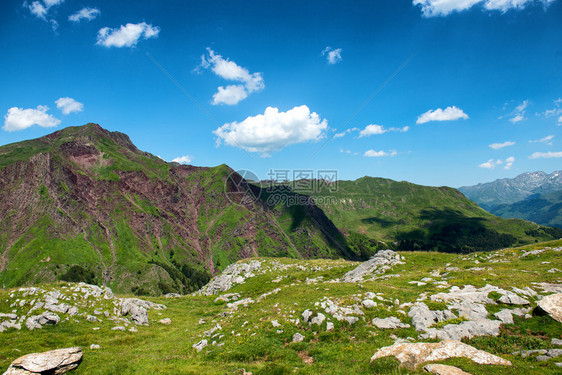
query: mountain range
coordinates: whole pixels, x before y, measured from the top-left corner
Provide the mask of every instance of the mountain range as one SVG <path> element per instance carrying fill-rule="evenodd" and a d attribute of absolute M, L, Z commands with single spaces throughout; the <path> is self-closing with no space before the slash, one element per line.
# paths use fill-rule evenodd
<path fill-rule="evenodd" d="M 459 190 L 472 200 L 488 211 L 503 218 L 519 218 L 533 221 L 540 224 L 562 228 L 562 171 L 555 171 L 549 174 L 542 171 L 524 173 L 512 179 L 499 179 L 492 182 L 462 187 Z"/>
<path fill-rule="evenodd" d="M 137 149 L 126 134 L 107 131 L 95 123 L 66 128 L 41 138 L 0 146 L 0 285 L 7 287 L 60 280 L 81 281 L 111 286 L 116 291 L 139 294 L 186 293 L 198 289 L 213 275 L 239 259 L 257 256 L 277 257 L 366 259 L 382 248 L 460 252 L 487 250 L 562 237 L 561 231 L 522 220 L 505 220 L 486 212 L 453 188 L 435 188 L 378 178 L 365 177 L 354 181 L 338 181 L 336 190 L 328 187 L 305 194 L 283 185 L 251 183 L 226 165 L 209 168 L 169 163 L 151 154 Z"/>

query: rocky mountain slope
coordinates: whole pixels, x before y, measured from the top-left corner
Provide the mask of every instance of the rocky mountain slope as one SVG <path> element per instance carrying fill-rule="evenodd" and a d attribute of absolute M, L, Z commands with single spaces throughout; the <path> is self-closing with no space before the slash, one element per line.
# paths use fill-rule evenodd
<path fill-rule="evenodd" d="M 83 126 L 67 128 L 41 138 L 0 147 L 0 286 L 7 287 L 60 280 L 83 281 L 112 287 L 115 291 L 142 294 L 157 294 L 178 291 L 183 293 L 195 290 L 208 281 L 209 277 L 238 259 L 254 256 L 286 256 L 298 258 L 323 257 L 350 257 L 343 237 L 331 222 L 312 202 L 290 209 L 280 205 L 274 206 L 261 199 L 243 201 L 244 194 L 259 189 L 246 183 L 225 164 L 211 169 L 167 163 L 155 156 L 137 149 L 125 134 L 105 130 L 95 123 Z"/>
<path fill-rule="evenodd" d="M 435 250 L 449 252 L 466 252 L 488 250 L 546 240 L 554 239 L 562 237 L 562 231 L 546 228 L 524 220 L 505 220 L 487 212 L 454 188 L 422 186 L 403 181 L 396 181 L 382 178 L 364 177 L 354 181 L 338 181 L 336 186 L 328 186 L 321 184 L 322 188 L 311 192 L 317 203 L 336 226 L 348 234 L 348 243 L 354 252 L 372 255 L 373 249 L 392 248 L 407 250 Z"/>
<path fill-rule="evenodd" d="M 364 263 L 341 260 L 304 260 L 285 258 L 251 258 L 231 265 L 198 293 L 185 296 L 147 297 L 142 300 L 114 294 L 107 288 L 71 283 L 58 283 L 0 290 L 0 325 L 6 328 L 0 334 L 0 369 L 4 369 L 24 354 L 71 347 L 82 347 L 83 359 L 74 374 L 175 374 L 179 373 L 230 374 L 420 374 L 430 372 L 437 374 L 534 374 L 549 375 L 559 374 L 562 361 L 562 266 L 560 259 L 562 245 L 560 241 L 467 255 L 429 252 L 405 252 L 381 251 Z M 58 317 L 38 327 L 24 323 L 38 315 Z"/>
<path fill-rule="evenodd" d="M 520 218 L 532 221 L 547 226 L 562 228 L 562 190 L 543 194 L 536 194 L 529 196 L 525 199 L 511 204 L 505 204 L 497 205 L 491 208 L 489 212 L 504 218 Z"/>
<path fill-rule="evenodd" d="M 511 204 L 525 199 L 531 195 L 536 194 L 542 194 L 562 190 L 562 171 L 557 171 L 547 174 L 542 171 L 524 173 L 512 179 L 500 179 L 487 183 L 482 183 L 472 186 L 466 186 L 459 188 L 462 193 L 482 207 L 488 210 L 499 204 Z"/>

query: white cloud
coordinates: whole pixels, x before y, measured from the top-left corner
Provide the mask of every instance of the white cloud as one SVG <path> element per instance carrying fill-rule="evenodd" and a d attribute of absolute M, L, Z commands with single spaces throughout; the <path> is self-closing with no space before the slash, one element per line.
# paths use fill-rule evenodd
<path fill-rule="evenodd" d="M 509 157 L 504 160 L 496 159 L 498 160 L 490 159 L 486 162 L 479 165 L 480 168 L 491 169 L 495 169 L 496 167 L 505 163 L 504 168 L 504 169 L 509 170 L 512 166 L 515 160 L 516 159 L 513 156 Z"/>
<path fill-rule="evenodd" d="M 501 160 L 497 160 L 491 159 L 486 162 L 479 165 L 480 168 L 493 169 L 498 165 L 502 164 L 504 162 Z"/>
<path fill-rule="evenodd" d="M 558 119 L 558 125 L 562 125 L 562 117 L 561 115 Z"/>
<path fill-rule="evenodd" d="M 187 164 L 191 163 L 192 159 L 193 158 L 189 155 L 187 155 L 183 156 L 177 157 L 172 160 L 172 162 L 175 162 L 181 164 Z"/>
<path fill-rule="evenodd" d="M 484 9 L 505 12 L 511 9 L 522 9 L 531 4 L 539 3 L 546 6 L 555 0 L 413 0 L 413 4 L 421 6 L 423 17 L 445 16 L 453 12 L 458 12 L 466 10 L 478 4 L 483 5 Z"/>
<path fill-rule="evenodd" d="M 515 142 L 511 141 L 505 141 L 507 142 L 499 143 L 494 143 L 489 145 L 489 147 L 496 150 L 506 147 L 515 145 Z"/>
<path fill-rule="evenodd" d="M 42 19 L 46 19 L 46 15 L 48 10 L 48 8 L 44 6 L 41 2 L 37 1 L 35 1 L 28 5 L 29 10 L 32 14 Z"/>
<path fill-rule="evenodd" d="M 3 129 L 7 131 L 14 131 L 23 130 L 34 125 L 37 125 L 43 127 L 53 127 L 58 125 L 61 121 L 49 114 L 46 114 L 49 108 L 46 106 L 40 105 L 35 109 L 24 109 L 16 107 L 10 108 L 4 118 L 5 120 Z"/>
<path fill-rule="evenodd" d="M 333 49 L 332 48 L 328 46 L 322 52 L 322 56 L 326 56 L 327 60 L 329 64 L 335 64 L 342 61 L 342 55 L 341 57 L 342 50 L 341 48 Z"/>
<path fill-rule="evenodd" d="M 366 157 L 384 157 L 388 156 L 393 157 L 393 156 L 397 155 L 397 151 L 393 150 L 386 151 L 380 150 L 382 151 L 376 151 L 371 149 L 367 151 L 366 151 L 363 156 Z"/>
<path fill-rule="evenodd" d="M 226 80 L 241 82 L 243 85 L 230 85 L 225 88 L 222 86 L 218 87 L 218 91 L 213 96 L 213 100 L 212 104 L 216 105 L 221 104 L 234 105 L 245 98 L 251 93 L 262 90 L 266 87 L 261 73 L 250 73 L 249 70 L 240 66 L 233 61 L 224 58 L 220 55 L 216 54 L 212 49 L 207 48 L 208 53 L 208 57 L 204 55 L 201 56 L 201 63 L 196 70 L 206 69 L 210 69 L 218 76 Z"/>
<path fill-rule="evenodd" d="M 561 158 L 562 156 L 562 151 L 560 152 L 536 152 L 532 154 L 529 158 L 531 159 L 544 158 Z"/>
<path fill-rule="evenodd" d="M 451 106 L 444 109 L 439 108 L 435 110 L 430 110 L 426 112 L 419 116 L 416 122 L 417 124 L 421 124 L 426 123 L 432 121 L 450 121 L 462 119 L 468 119 L 469 117 L 463 110 L 455 106 Z"/>
<path fill-rule="evenodd" d="M 324 137 L 324 131 L 329 127 L 326 119 L 321 120 L 318 114 L 310 111 L 306 104 L 281 113 L 277 108 L 267 107 L 263 115 L 250 116 L 241 122 L 227 123 L 212 132 L 218 136 L 217 142 L 219 145 L 221 141 L 230 146 L 238 147 L 250 152 L 260 152 L 264 156 L 268 156 L 272 152 L 278 151 L 289 145 L 300 143 L 318 141 Z"/>
<path fill-rule="evenodd" d="M 539 139 L 535 140 L 531 140 L 528 142 L 533 143 L 543 143 L 547 145 L 553 145 L 552 140 L 554 137 L 554 135 L 549 135 Z"/>
<path fill-rule="evenodd" d="M 69 17 L 68 19 L 73 22 L 79 22 L 83 19 L 89 21 L 94 19 L 101 13 L 99 9 L 95 8 L 91 8 L 85 7 L 70 16 Z"/>
<path fill-rule="evenodd" d="M 46 19 L 50 9 L 54 6 L 61 4 L 65 0 L 44 0 L 42 1 L 34 1 L 30 4 L 27 3 L 27 1 L 24 1 L 23 6 L 29 9 L 30 13 L 41 19 L 50 23 L 53 30 L 56 31 L 58 27 L 58 22 L 54 19 Z"/>
<path fill-rule="evenodd" d="M 212 104 L 215 105 L 222 104 L 231 105 L 235 105 L 243 99 L 247 98 L 248 94 L 243 85 L 229 85 L 225 87 L 219 85 L 218 90 L 213 96 Z"/>
<path fill-rule="evenodd" d="M 115 29 L 107 27 L 102 28 L 98 32 L 96 44 L 108 47 L 132 47 L 136 45 L 141 38 L 146 39 L 157 37 L 160 31 L 160 28 L 143 22 L 136 24 L 128 23 L 125 25 L 121 25 L 120 29 Z"/>
<path fill-rule="evenodd" d="M 511 115 L 515 116 L 508 120 L 511 122 L 514 123 L 520 122 L 526 119 L 525 116 L 526 111 L 525 111 L 528 106 L 529 102 L 529 100 L 524 100 L 522 103 L 517 106 L 511 114 Z"/>
<path fill-rule="evenodd" d="M 512 166 L 515 160 L 516 159 L 512 156 L 510 157 L 508 157 L 505 161 L 506 165 L 505 163 L 504 169 L 508 170 L 511 169 Z"/>
<path fill-rule="evenodd" d="M 409 127 L 407 126 L 400 128 L 394 128 L 394 127 L 386 129 L 381 125 L 371 124 L 372 125 L 367 125 L 364 129 L 360 131 L 359 136 L 360 138 L 372 135 L 376 135 L 383 134 L 389 132 L 405 132 L 409 130 Z"/>
<path fill-rule="evenodd" d="M 65 116 L 66 115 L 76 112 L 81 112 L 83 109 L 83 104 L 69 97 L 65 97 L 63 98 L 59 98 L 59 99 L 55 101 L 57 108 L 59 108 Z"/>

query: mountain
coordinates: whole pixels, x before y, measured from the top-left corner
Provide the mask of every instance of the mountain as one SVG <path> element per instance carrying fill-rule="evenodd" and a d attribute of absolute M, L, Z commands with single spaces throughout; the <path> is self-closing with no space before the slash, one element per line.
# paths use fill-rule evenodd
<path fill-rule="evenodd" d="M 549 193 L 532 195 L 521 201 L 510 204 L 497 205 L 491 208 L 491 212 L 496 215 L 506 218 L 521 218 L 533 221 L 539 224 L 562 228 L 562 190 Z"/>
<path fill-rule="evenodd" d="M 482 183 L 472 186 L 466 186 L 459 188 L 462 193 L 482 207 L 488 210 L 497 205 L 504 204 L 510 204 L 521 201 L 534 194 L 542 194 L 562 190 L 562 171 L 556 171 L 550 174 L 541 171 L 524 173 L 512 179 L 500 179 L 487 183 Z"/>
<path fill-rule="evenodd" d="M 342 235 L 322 211 L 311 202 L 292 208 L 267 203 L 264 198 L 242 200 L 247 196 L 260 196 L 260 188 L 249 184 L 224 164 L 211 169 L 168 163 L 155 156 L 137 149 L 126 134 L 106 131 L 95 123 L 79 127 L 69 127 L 41 138 L 12 144 L 0 147 L 0 286 L 6 287 L 59 280 L 78 281 L 107 285 L 119 292 L 134 292 L 138 294 L 157 294 L 175 291 L 190 292 L 207 282 L 212 275 L 239 259 L 254 256 L 286 256 L 296 258 L 328 257 L 352 257 Z"/>
<path fill-rule="evenodd" d="M 488 213 L 457 190 L 449 187 L 434 187 L 422 186 L 406 182 L 380 178 L 364 177 L 354 181 L 339 181 L 335 184 L 328 185 L 317 181 L 321 188 L 311 192 L 317 203 L 338 228 L 348 234 L 348 245 L 357 253 L 372 253 L 377 249 L 389 247 L 406 250 L 435 250 L 449 252 L 467 252 L 488 250 L 545 240 L 555 239 L 562 236 L 562 231 L 552 228 L 540 226 L 529 221 L 512 219 L 507 220 Z"/>

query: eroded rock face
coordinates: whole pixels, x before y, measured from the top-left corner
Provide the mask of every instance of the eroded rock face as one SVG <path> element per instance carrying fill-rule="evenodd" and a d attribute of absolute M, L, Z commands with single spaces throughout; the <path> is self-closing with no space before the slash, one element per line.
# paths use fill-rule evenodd
<path fill-rule="evenodd" d="M 558 294 L 553 294 L 545 297 L 538 302 L 538 306 L 539 310 L 541 310 L 545 312 L 549 315 L 554 319 L 562 323 L 562 293 Z"/>
<path fill-rule="evenodd" d="M 362 282 L 365 276 L 380 274 L 385 272 L 397 264 L 405 264 L 401 260 L 401 258 L 399 254 L 391 250 L 380 250 L 366 262 L 364 262 L 354 269 L 345 274 L 341 280 L 343 282 Z"/>
<path fill-rule="evenodd" d="M 45 352 L 28 354 L 17 359 L 12 363 L 4 375 L 20 375 L 43 374 L 62 374 L 77 368 L 82 360 L 82 349 L 79 347 L 74 347 L 70 348 L 60 349 Z"/>
<path fill-rule="evenodd" d="M 511 362 L 507 360 L 458 341 L 450 340 L 445 340 L 438 343 L 397 343 L 391 346 L 381 348 L 371 357 L 371 362 L 377 359 L 389 356 L 394 356 L 402 365 L 413 369 L 424 363 L 428 362 L 441 361 L 449 358 L 462 357 L 467 358 L 479 364 L 496 365 L 511 365 Z"/>

